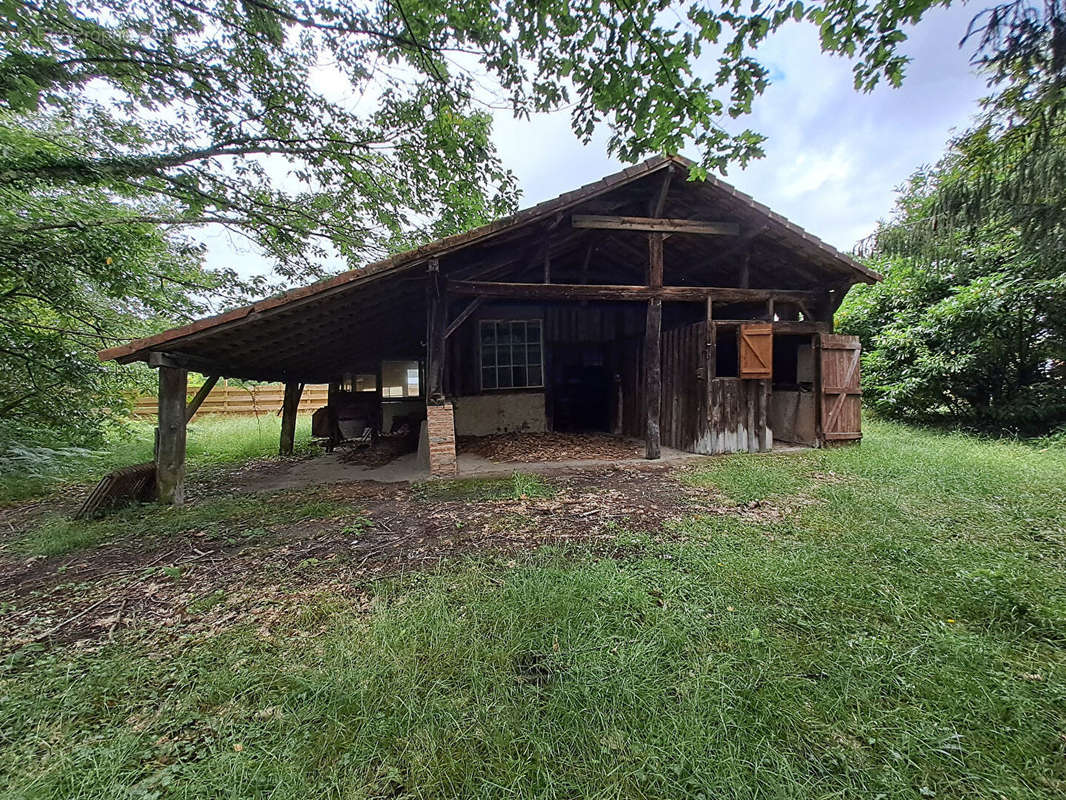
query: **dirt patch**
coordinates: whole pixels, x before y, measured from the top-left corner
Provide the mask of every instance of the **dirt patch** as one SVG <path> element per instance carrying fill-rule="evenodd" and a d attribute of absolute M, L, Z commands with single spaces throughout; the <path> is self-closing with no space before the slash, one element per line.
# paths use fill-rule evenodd
<path fill-rule="evenodd" d="M 239 464 L 208 465 L 198 468 L 187 477 L 185 490 L 186 498 L 194 500 L 208 498 L 232 492 L 251 489 L 277 477 L 285 474 L 295 466 L 321 456 L 321 452 L 317 449 L 308 453 L 286 458 L 272 457 L 257 459 L 250 459 Z"/>
<path fill-rule="evenodd" d="M 245 536 L 223 538 L 209 531 L 192 531 L 153 542 L 123 540 L 65 556 L 49 558 L 0 557 L 0 639 L 6 652 L 31 644 L 78 642 L 90 647 L 127 628 L 153 631 L 204 630 L 238 621 L 267 627 L 280 614 L 299 613 L 302 594 L 312 587 L 333 586 L 345 598 L 366 602 L 366 588 L 377 577 L 432 567 L 468 553 L 530 550 L 549 544 L 580 541 L 614 554 L 619 530 L 672 536 L 670 523 L 692 515 L 730 514 L 771 521 L 784 512 L 767 503 L 739 506 L 706 489 L 684 485 L 668 465 L 644 464 L 579 470 L 549 477 L 553 496 L 481 500 L 432 498 L 415 486 L 364 481 L 317 489 L 314 497 L 332 502 L 332 517 L 251 529 Z M 289 491 L 261 495 L 267 504 L 306 500 L 307 492 Z"/>
<path fill-rule="evenodd" d="M 344 464 L 356 464 L 364 467 L 371 468 L 382 466 L 391 462 L 403 455 L 414 452 L 418 449 L 418 432 L 411 434 L 401 434 L 379 437 L 370 446 L 341 445 L 339 457 Z"/>
<path fill-rule="evenodd" d="M 0 507 L 0 540 L 11 534 L 36 524 L 43 517 L 54 514 L 73 515 L 91 490 L 90 485 L 74 485 L 65 488 L 56 494 L 25 502 Z"/>
<path fill-rule="evenodd" d="M 604 434 L 530 433 L 511 433 L 478 437 L 460 437 L 458 441 L 459 454 L 469 453 L 497 463 L 523 463 L 556 462 L 580 460 L 627 460 L 642 457 L 643 445 L 633 440 Z"/>

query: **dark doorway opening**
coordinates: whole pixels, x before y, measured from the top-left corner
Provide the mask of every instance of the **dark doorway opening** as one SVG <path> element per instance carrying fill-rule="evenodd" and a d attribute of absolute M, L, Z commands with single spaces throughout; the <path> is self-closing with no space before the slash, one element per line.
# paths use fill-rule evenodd
<path fill-rule="evenodd" d="M 810 335 L 797 335 L 775 334 L 773 341 L 773 371 L 771 404 L 769 421 L 775 440 L 796 444 L 815 445 L 817 438 L 816 419 L 817 407 L 814 389 L 815 371 L 813 339 Z"/>
<path fill-rule="evenodd" d="M 604 347 L 598 343 L 565 343 L 553 347 L 551 372 L 552 428 L 559 432 L 605 432 L 610 430 L 610 405 L 612 378 L 605 356 Z"/>

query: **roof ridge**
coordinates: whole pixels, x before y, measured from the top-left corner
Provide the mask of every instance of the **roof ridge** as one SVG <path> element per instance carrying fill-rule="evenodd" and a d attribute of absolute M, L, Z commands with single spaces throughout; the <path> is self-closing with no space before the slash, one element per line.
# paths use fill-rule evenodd
<path fill-rule="evenodd" d="M 672 164 L 691 170 L 697 163 L 679 154 L 660 154 L 579 187 L 463 232 L 450 235 L 389 256 L 361 267 L 353 268 L 305 285 L 272 295 L 242 306 L 118 346 L 99 351 L 98 356 L 102 361 L 121 359 L 204 330 L 285 305 L 380 277 L 394 270 L 409 268 L 421 262 L 471 245 L 517 225 L 524 225 L 643 177 Z M 880 275 L 785 218 L 720 178 L 708 174 L 706 183 L 738 199 L 776 224 L 827 253 L 848 267 L 873 280 L 880 280 Z"/>

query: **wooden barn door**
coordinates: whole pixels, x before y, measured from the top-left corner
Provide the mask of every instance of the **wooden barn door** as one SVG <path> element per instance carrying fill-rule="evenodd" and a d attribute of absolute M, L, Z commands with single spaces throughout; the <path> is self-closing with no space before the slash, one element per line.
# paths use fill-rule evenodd
<path fill-rule="evenodd" d="M 821 409 L 820 416 L 821 439 L 826 442 L 856 440 L 861 439 L 860 343 L 858 337 L 822 333 L 819 337 L 820 355 Z"/>
<path fill-rule="evenodd" d="M 697 442 L 707 433 L 708 425 L 705 360 L 706 356 L 706 323 L 700 322 L 662 332 L 661 355 L 662 362 L 661 377 L 662 398 L 660 427 L 662 444 L 679 450 L 694 452 Z"/>

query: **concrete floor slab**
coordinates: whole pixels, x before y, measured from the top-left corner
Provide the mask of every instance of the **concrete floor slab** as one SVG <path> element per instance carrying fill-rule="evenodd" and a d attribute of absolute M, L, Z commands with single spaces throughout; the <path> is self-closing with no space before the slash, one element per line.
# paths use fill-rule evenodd
<path fill-rule="evenodd" d="M 337 451 L 282 465 L 275 471 L 258 475 L 241 486 L 242 491 L 271 491 L 363 481 L 390 483 L 417 482 L 430 479 L 427 470 L 420 464 L 416 453 L 405 454 L 384 465 L 371 467 L 342 460 L 342 451 Z M 459 478 L 507 476 L 516 471 L 539 473 L 548 473 L 597 467 L 675 464 L 714 457 L 662 447 L 660 460 L 652 461 L 639 457 L 624 459 L 577 459 L 519 462 L 496 462 L 472 453 L 461 453 L 458 457 Z M 775 442 L 774 452 L 791 452 L 807 448 Z"/>
<path fill-rule="evenodd" d="M 346 462 L 341 458 L 341 450 L 286 464 L 273 474 L 262 474 L 242 488 L 253 491 L 272 491 L 360 481 L 371 481 L 388 483 L 415 482 L 429 479 L 428 472 L 419 464 L 416 452 L 403 455 L 384 465 L 372 467 Z M 495 462 L 471 453 L 463 453 L 458 456 L 459 477 L 488 477 L 508 475 L 515 471 L 542 473 L 594 467 L 682 462 L 703 456 L 663 447 L 660 461 L 652 462 L 642 458 L 622 459 L 576 459 L 522 462 Z"/>

